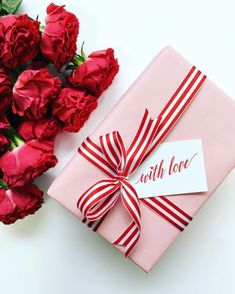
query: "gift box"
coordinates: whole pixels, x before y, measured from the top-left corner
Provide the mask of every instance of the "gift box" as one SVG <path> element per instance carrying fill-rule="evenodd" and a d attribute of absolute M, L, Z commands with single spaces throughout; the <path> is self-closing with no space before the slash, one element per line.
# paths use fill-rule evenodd
<path fill-rule="evenodd" d="M 79 147 L 78 151 L 51 185 L 48 193 L 79 218 L 89 227 L 115 246 L 145 271 L 149 272 L 157 261 L 173 241 L 187 226 L 192 220 L 199 209 L 212 194 L 217 187 L 235 166 L 235 101 L 226 95 L 198 70 L 181 56 L 172 47 L 165 47 L 155 58 L 123 96 L 114 108 L 83 144 Z M 181 142 L 200 138 L 202 144 L 203 158 L 207 187 L 204 192 L 194 192 L 187 190 L 178 194 L 167 193 L 157 196 L 148 188 L 145 197 L 140 199 L 138 194 L 129 180 L 129 176 L 140 168 L 143 162 L 148 162 L 153 154 L 157 154 L 166 142 Z M 204 171 L 199 168 L 191 181 L 195 183 Z M 175 186 L 180 184 L 175 180 Z"/>

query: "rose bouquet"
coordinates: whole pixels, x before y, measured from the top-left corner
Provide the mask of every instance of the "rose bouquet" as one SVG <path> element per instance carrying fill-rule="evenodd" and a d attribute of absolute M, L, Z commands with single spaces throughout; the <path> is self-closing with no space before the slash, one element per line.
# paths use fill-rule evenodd
<path fill-rule="evenodd" d="M 77 39 L 79 31 L 79 21 L 75 15 L 65 10 L 64 6 L 58 6 L 51 3 L 47 8 L 47 14 L 44 26 L 36 19 L 32 19 L 26 14 L 13 14 L 22 1 L 13 0 L 0 2 L 0 20 L 0 221 L 6 224 L 14 223 L 15 221 L 33 213 L 40 208 L 43 202 L 43 192 L 33 183 L 34 179 L 56 165 L 57 159 L 54 153 L 54 141 L 57 134 L 61 129 L 70 132 L 77 132 L 81 129 L 93 110 L 97 107 L 98 99 L 112 82 L 119 69 L 119 67 L 112 48 L 91 53 L 87 58 L 82 45 L 80 54 L 77 54 Z"/>

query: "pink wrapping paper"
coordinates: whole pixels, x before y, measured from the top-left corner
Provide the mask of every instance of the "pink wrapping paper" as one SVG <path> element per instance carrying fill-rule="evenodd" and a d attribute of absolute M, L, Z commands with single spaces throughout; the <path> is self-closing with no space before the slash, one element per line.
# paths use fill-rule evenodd
<path fill-rule="evenodd" d="M 168 196 L 170 200 L 180 207 L 191 216 L 195 215 L 197 211 L 235 166 L 235 102 L 219 89 L 208 79 L 208 77 L 194 100 L 167 137 L 165 141 L 176 141 L 201 138 L 202 140 L 208 186 L 208 192 L 184 195 Z M 115 130 L 120 132 L 126 146 L 128 147 L 136 132 L 145 109 L 149 110 L 152 117 L 156 117 L 189 71 L 192 65 L 183 58 L 171 47 L 165 47 L 155 58 L 120 100 L 115 107 L 91 135 L 91 139 L 97 142 L 98 137 Z M 129 257 L 146 272 L 150 271 L 159 258 L 178 235 L 180 231 L 160 216 L 154 213 L 141 204 L 142 222 L 142 230 L 140 240 L 136 247 Z M 79 196 L 94 183 L 105 178 L 101 172 L 77 153 L 76 153 L 61 173 L 55 180 L 48 191 L 49 195 L 58 201 L 78 217 L 83 218 L 77 207 L 77 201 Z M 99 228 L 97 232 L 111 243 L 121 234 L 130 223 L 129 216 L 119 201 L 110 212 L 105 220 Z M 124 252 L 123 248 L 117 246 L 120 251 Z"/>

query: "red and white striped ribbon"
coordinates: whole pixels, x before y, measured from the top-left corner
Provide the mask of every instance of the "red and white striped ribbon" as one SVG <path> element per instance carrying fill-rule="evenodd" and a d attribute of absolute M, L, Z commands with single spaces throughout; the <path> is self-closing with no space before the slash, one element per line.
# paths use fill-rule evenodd
<path fill-rule="evenodd" d="M 94 226 L 90 222 L 94 222 L 105 216 L 110 209 L 114 206 L 119 197 L 121 197 L 122 202 L 134 223 L 135 231 L 134 229 L 136 242 L 137 242 L 139 238 L 141 229 L 141 215 L 138 195 L 133 187 L 126 179 L 129 174 L 135 170 L 142 161 L 145 154 L 153 140 L 161 120 L 157 119 L 153 120 L 150 116 L 147 110 L 146 110 L 142 120 L 141 127 L 142 131 L 137 142 L 136 146 L 134 146 L 131 156 L 128 156 L 122 139 L 118 132 L 114 132 L 100 137 L 100 147 L 89 139 L 84 142 L 78 152 L 98 168 L 110 178 L 103 180 L 96 183 L 83 193 L 79 199 L 77 205 L 79 209 L 84 215 L 86 220 L 90 221 L 89 225 Z"/>
<path fill-rule="evenodd" d="M 192 219 L 193 218 L 167 198 L 163 196 L 159 197 L 142 198 L 140 201 L 154 212 L 159 215 L 177 228 L 182 232 Z"/>
<path fill-rule="evenodd" d="M 82 220 L 82 221 L 86 226 L 90 228 L 95 232 L 96 232 L 101 225 L 105 219 L 107 215 L 107 214 L 103 216 L 103 217 L 96 221 L 90 221 L 88 220 L 84 217 Z"/>
<path fill-rule="evenodd" d="M 140 202 L 162 217 L 181 231 L 186 227 L 192 218 L 185 212 L 166 197 L 154 197 L 139 199 L 135 190 L 127 179 L 163 140 L 174 126 L 193 99 L 207 77 L 193 66 L 187 75 L 156 119 L 152 119 L 146 109 L 143 117 L 137 132 L 131 144 L 127 150 L 119 133 L 115 131 L 100 137 L 99 144 L 94 143 L 90 138 L 86 139 L 78 150 L 79 153 L 108 177 L 94 184 L 81 195 L 78 200 L 77 206 L 84 216 L 83 222 L 96 231 L 102 223 L 110 210 L 120 198 L 132 221 L 125 231 L 114 242 L 115 245 L 120 245 L 125 247 L 125 255 L 128 256 L 137 244 L 140 237 L 141 227 L 141 217 Z"/>
<path fill-rule="evenodd" d="M 177 122 L 183 114 L 193 100 L 206 79 L 206 75 L 205 75 L 199 70 L 194 66 L 193 66 L 188 73 L 182 82 L 168 102 L 163 109 L 159 115 L 159 116 L 163 118 L 161 124 L 157 133 L 150 148 L 146 154 L 144 159 L 149 156 L 154 149 L 161 143 Z"/>

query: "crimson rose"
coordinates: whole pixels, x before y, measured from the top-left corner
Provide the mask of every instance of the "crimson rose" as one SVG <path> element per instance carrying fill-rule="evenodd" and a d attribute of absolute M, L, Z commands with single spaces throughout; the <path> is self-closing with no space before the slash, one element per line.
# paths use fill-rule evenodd
<path fill-rule="evenodd" d="M 29 61 L 33 60 L 37 54 L 39 45 L 40 38 L 39 29 L 39 22 L 31 19 L 25 14 L 19 15 L 8 15 L 0 18 L 0 61 L 1 65 L 7 68 L 13 68 L 20 64 L 24 64 Z"/>
<path fill-rule="evenodd" d="M 22 219 L 26 216 L 32 214 L 40 208 L 43 201 L 43 192 L 38 189 L 38 187 L 32 184 L 27 184 L 26 186 L 20 187 L 4 189 L 0 189 L 0 220 L 5 224 L 9 224 L 14 223 L 17 219 Z"/>
<path fill-rule="evenodd" d="M 39 61 L 34 61 L 27 66 L 27 70 L 38 70 L 46 67 L 47 66 L 47 62 L 41 60 Z"/>
<path fill-rule="evenodd" d="M 40 47 L 43 54 L 47 59 L 53 63 L 58 70 L 73 58 L 76 52 L 76 43 L 79 30 L 79 24 L 78 20 L 75 15 L 71 13 L 66 11 L 63 6 L 58 6 L 52 3 L 47 8 L 46 26 L 42 32 L 41 43 Z"/>
<path fill-rule="evenodd" d="M 6 129 L 10 127 L 10 124 L 5 114 L 6 113 L 0 113 L 0 130 L 2 129 Z"/>
<path fill-rule="evenodd" d="M 93 52 L 88 56 L 87 60 L 75 69 L 69 81 L 74 87 L 85 90 L 89 93 L 97 97 L 99 97 L 108 87 L 112 82 L 115 76 L 119 70 L 119 66 L 117 60 L 114 56 L 114 50 L 110 48 L 109 49 L 100 51 Z"/>
<path fill-rule="evenodd" d="M 57 162 L 57 158 L 53 153 L 53 143 L 48 141 L 43 142 L 36 140 L 32 140 L 18 147 L 11 151 L 7 151 L 0 159 L 0 168 L 3 173 L 3 180 L 11 186 L 23 186 L 28 183 L 33 181 L 37 176 L 39 176 L 50 168 L 55 166 Z"/>
<path fill-rule="evenodd" d="M 89 117 L 91 112 L 97 107 L 97 101 L 96 97 L 90 95 L 86 95 L 84 91 L 79 90 L 71 88 L 63 88 L 60 93 L 58 97 L 53 104 L 53 114 L 62 122 L 64 126 L 64 130 L 71 132 L 78 132 L 83 126 Z"/>
<path fill-rule="evenodd" d="M 20 116 L 24 116 L 30 119 L 39 119 L 43 117 L 47 113 L 48 109 L 48 105 L 57 95 L 60 89 L 61 85 L 60 78 L 52 76 L 48 69 L 44 68 L 37 70 L 25 70 L 19 77 L 14 86 L 13 91 L 13 99 L 12 110 Z"/>
<path fill-rule="evenodd" d="M 0 111 L 4 111 L 7 108 L 11 101 L 11 81 L 6 71 L 5 70 L 0 68 Z"/>
<path fill-rule="evenodd" d="M 5 149 L 6 149 L 8 145 L 8 141 L 6 137 L 1 133 L 0 134 L 0 152 L 5 151 Z"/>
<path fill-rule="evenodd" d="M 8 140 L 4 134 L 4 130 L 8 129 L 10 126 L 10 125 L 7 119 L 5 114 L 0 114 L 0 152 L 2 152 L 6 150 L 8 146 Z"/>
<path fill-rule="evenodd" d="M 18 133 L 22 136 L 25 141 L 29 141 L 33 139 L 44 140 L 50 140 L 55 138 L 60 129 L 60 125 L 58 121 L 54 119 L 43 119 L 36 121 L 37 120 L 31 121 L 25 121 L 20 124 L 18 128 Z"/>

